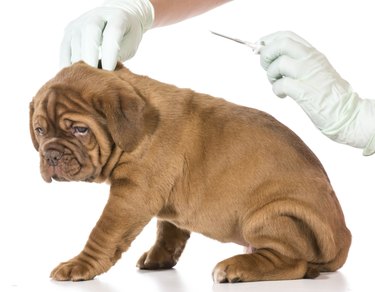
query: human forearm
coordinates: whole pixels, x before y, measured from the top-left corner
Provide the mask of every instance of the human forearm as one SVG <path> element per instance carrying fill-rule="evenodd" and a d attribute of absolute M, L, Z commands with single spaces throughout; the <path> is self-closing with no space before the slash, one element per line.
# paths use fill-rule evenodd
<path fill-rule="evenodd" d="M 154 8 L 155 13 L 153 27 L 163 26 L 173 24 L 197 15 L 201 14 L 232 0 L 150 0 Z"/>

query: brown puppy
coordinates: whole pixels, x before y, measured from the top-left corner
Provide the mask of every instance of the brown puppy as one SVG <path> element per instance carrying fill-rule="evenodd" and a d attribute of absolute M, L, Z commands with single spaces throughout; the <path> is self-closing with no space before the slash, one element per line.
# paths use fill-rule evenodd
<path fill-rule="evenodd" d="M 250 248 L 253 252 L 232 257 L 217 264 L 212 275 L 217 282 L 227 282 L 311 278 L 315 277 L 322 271 L 335 271 L 343 265 L 346 259 L 351 240 L 341 208 L 322 165 L 310 150 L 293 132 L 270 116 L 260 111 L 232 104 L 224 100 L 158 82 L 149 78 L 133 74 L 120 65 L 112 72 L 91 68 L 82 62 L 63 70 L 39 90 L 30 106 L 30 128 L 33 142 L 40 155 L 43 180 L 103 182 L 107 181 L 111 184 L 109 200 L 86 245 L 79 255 L 55 268 L 50 276 L 57 280 L 88 280 L 108 270 L 117 261 L 146 224 L 155 216 L 159 219 L 156 244 L 137 261 L 140 269 L 160 269 L 171 268 L 177 263 L 191 232 L 198 232 L 222 242 L 234 242 Z"/>

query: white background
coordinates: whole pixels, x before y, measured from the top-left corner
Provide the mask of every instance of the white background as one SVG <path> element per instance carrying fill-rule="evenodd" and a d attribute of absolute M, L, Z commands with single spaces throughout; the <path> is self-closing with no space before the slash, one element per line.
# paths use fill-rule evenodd
<path fill-rule="evenodd" d="M 280 99 L 274 96 L 263 70 L 259 65 L 259 57 L 240 45 L 211 35 L 209 29 L 253 41 L 277 30 L 292 30 L 299 34 L 325 54 L 337 70 L 363 98 L 374 98 L 374 76 L 375 28 L 373 1 L 354 0 L 350 1 L 236 0 L 206 14 L 173 26 L 151 30 L 145 34 L 137 55 L 125 65 L 133 71 L 169 83 L 226 98 L 230 101 L 269 112 L 297 133 L 318 156 L 326 168 L 346 216 L 347 224 L 353 233 L 353 242 L 347 263 L 339 272 L 321 275 L 318 279 L 292 281 L 218 285 L 211 282 L 211 270 L 218 261 L 241 252 L 242 248 L 233 244 L 222 244 L 198 235 L 192 235 L 178 265 L 172 271 L 156 272 L 141 272 L 134 267 L 138 257 L 153 244 L 156 222 L 151 222 L 120 261 L 107 273 L 98 277 L 93 281 L 78 283 L 60 283 L 49 280 L 49 273 L 59 262 L 69 259 L 81 250 L 107 199 L 108 186 L 82 183 L 45 183 L 39 175 L 39 158 L 31 143 L 28 130 L 28 104 L 38 89 L 59 70 L 59 48 L 64 28 L 69 21 L 102 2 L 97 0 L 31 1 L 21 0 L 2 3 L 0 11 L 0 68 L 1 72 L 0 87 L 0 151 L 1 155 L 0 170 L 1 187 L 0 200 L 0 291 L 244 291 L 364 291 L 373 286 L 374 232 L 375 213 L 373 205 L 375 188 L 374 172 L 375 156 L 363 157 L 360 150 L 337 144 L 320 134 L 300 108 L 290 98 Z"/>

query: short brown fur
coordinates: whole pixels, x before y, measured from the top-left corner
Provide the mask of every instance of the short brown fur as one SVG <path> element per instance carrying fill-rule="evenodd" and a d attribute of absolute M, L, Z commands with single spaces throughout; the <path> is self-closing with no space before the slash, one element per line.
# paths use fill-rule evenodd
<path fill-rule="evenodd" d="M 33 142 L 40 155 L 42 176 L 48 183 L 53 180 L 101 182 L 110 182 L 110 197 L 81 254 L 53 269 L 51 277 L 57 280 L 88 280 L 108 270 L 116 262 L 147 223 L 154 217 L 158 218 L 157 242 L 137 261 L 140 269 L 160 269 L 171 268 L 177 263 L 191 232 L 198 232 L 216 240 L 252 247 L 253 253 L 238 255 L 220 262 L 212 272 L 216 282 L 226 282 L 313 278 L 323 271 L 335 271 L 343 265 L 347 256 L 351 240 L 341 208 L 321 163 L 309 149 L 293 132 L 266 113 L 230 103 L 224 100 L 159 82 L 147 77 L 135 75 L 119 64 L 114 72 L 92 68 L 81 62 L 60 72 L 40 89 L 30 105 L 30 129 Z"/>

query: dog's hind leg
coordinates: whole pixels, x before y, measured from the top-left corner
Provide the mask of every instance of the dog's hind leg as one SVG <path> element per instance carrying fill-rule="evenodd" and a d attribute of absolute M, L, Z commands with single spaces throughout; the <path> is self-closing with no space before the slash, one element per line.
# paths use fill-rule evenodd
<path fill-rule="evenodd" d="M 288 258 L 272 250 L 266 249 L 259 249 L 254 252 L 255 253 L 238 255 L 225 260 L 217 264 L 213 272 L 213 278 L 216 283 L 261 281 L 266 280 L 275 280 L 298 279 L 308 276 L 309 278 L 313 273 L 310 272 L 306 261 L 293 259 Z M 319 272 L 317 272 L 314 277 L 318 276 Z"/>
<path fill-rule="evenodd" d="M 143 269 L 153 270 L 160 269 L 169 269 L 176 265 L 177 262 L 184 249 L 186 243 L 190 236 L 190 232 L 180 229 L 174 225 L 168 222 L 159 220 L 157 228 L 157 238 L 155 243 L 151 249 L 148 252 L 144 253 L 138 261 L 137 266 L 138 268 Z"/>
<path fill-rule="evenodd" d="M 243 231 L 246 241 L 252 245 L 255 249 L 254 253 L 235 256 L 219 263 L 215 268 L 213 272 L 213 277 L 215 282 L 240 282 L 270 280 L 284 280 L 306 278 L 314 278 L 318 276 L 320 269 L 309 263 L 313 261 L 321 263 L 322 252 L 314 233 L 308 225 L 297 217 L 284 215 L 280 216 L 277 212 L 272 211 L 259 213 L 259 218 L 254 216 Z M 327 232 L 327 237 L 331 234 Z"/>

